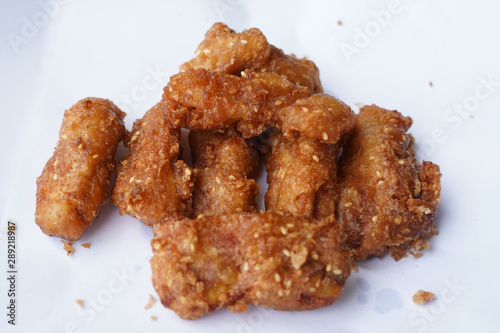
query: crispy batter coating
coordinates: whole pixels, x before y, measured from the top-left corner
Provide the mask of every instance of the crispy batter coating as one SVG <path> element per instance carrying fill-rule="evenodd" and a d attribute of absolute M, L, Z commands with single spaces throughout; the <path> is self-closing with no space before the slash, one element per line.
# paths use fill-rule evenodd
<path fill-rule="evenodd" d="M 154 287 L 163 305 L 173 310 L 183 319 L 194 319 L 224 307 L 229 307 L 233 311 L 246 311 L 245 303 L 269 307 L 280 310 L 308 310 L 332 304 L 340 295 L 345 281 L 350 273 L 350 254 L 343 250 L 341 226 L 331 217 L 321 220 L 315 220 L 281 215 L 274 213 L 236 214 L 214 215 L 193 220 L 187 219 L 170 220 L 154 226 L 155 237 L 151 242 L 154 254 L 151 260 Z"/>
<path fill-rule="evenodd" d="M 204 68 L 229 74 L 238 74 L 245 69 L 261 67 L 268 63 L 271 51 L 271 47 L 268 43 L 266 38 L 259 29 L 255 28 L 249 29 L 237 34 L 223 23 L 215 23 L 206 33 L 205 38 L 198 47 L 196 51 L 196 57 L 181 66 L 181 71 L 185 71 L 191 69 Z"/>
<path fill-rule="evenodd" d="M 373 105 L 363 107 L 357 117 L 349 139 L 343 150 L 339 165 L 340 198 L 338 206 L 338 218 L 345 225 L 353 251 L 354 259 L 363 260 L 371 256 L 381 256 L 390 249 L 392 257 L 397 260 L 405 256 L 412 246 L 416 250 L 429 247 L 428 238 L 436 234 L 434 217 L 440 194 L 440 172 L 438 166 L 429 162 L 417 163 L 412 146 L 414 141 L 412 136 L 405 133 L 412 124 L 411 118 L 402 116 L 398 111 L 389 111 Z"/>
<path fill-rule="evenodd" d="M 193 196 L 193 218 L 202 213 L 206 215 L 242 212 L 254 212 L 256 208 L 256 198 L 260 188 L 253 178 L 257 175 L 259 160 L 258 151 L 234 130 L 230 130 L 226 133 L 207 131 L 191 131 L 189 137 L 193 163 L 193 167 L 198 170 L 194 185 Z"/>
<path fill-rule="evenodd" d="M 290 137 L 292 132 L 297 131 L 302 135 L 312 139 L 320 140 L 322 142 L 334 144 L 339 141 L 340 137 L 350 129 L 354 123 L 355 115 L 349 106 L 334 97 L 324 94 L 316 94 L 309 97 L 297 100 L 292 105 L 276 110 L 273 114 L 273 125 L 281 129 L 286 136 Z"/>
<path fill-rule="evenodd" d="M 222 73 L 200 68 L 195 70 L 190 70 L 172 76 L 168 85 L 164 88 L 163 101 L 167 120 L 172 128 L 185 127 L 194 130 L 208 129 L 212 130 L 227 129 L 236 125 L 237 129 L 246 137 L 258 136 L 267 124 L 271 122 L 273 110 L 291 104 L 296 100 L 310 94 L 306 88 L 293 85 L 287 80 L 273 73 L 246 74 L 242 77 Z"/>
<path fill-rule="evenodd" d="M 271 45 L 271 54 L 269 58 L 269 62 L 265 65 L 257 69 L 257 71 L 265 72 L 265 71 L 279 74 L 297 86 L 302 86 L 306 87 L 314 94 L 323 93 L 323 88 L 319 76 L 319 70 L 313 61 L 305 59 L 299 59 L 294 55 L 287 55 L 280 49 Z"/>
<path fill-rule="evenodd" d="M 268 43 L 266 38 L 259 29 L 253 28 L 237 33 L 221 22 L 214 24 L 206 33 L 205 38 L 198 47 L 196 51 L 196 57 L 181 66 L 181 71 L 186 71 L 190 69 L 204 68 L 229 74 L 239 75 L 243 71 L 248 69 L 252 71 L 277 73 L 296 85 L 306 87 L 313 93 L 322 93 L 323 89 L 319 77 L 319 70 L 313 62 L 306 59 L 299 59 L 292 55 L 287 55 L 280 49 Z"/>
<path fill-rule="evenodd" d="M 37 196 L 35 221 L 45 234 L 56 236 L 69 240 L 78 240 L 92 223 L 99 213 L 101 206 L 107 202 L 110 189 L 110 174 L 114 167 L 114 158 L 118 145 L 125 133 L 125 127 L 123 121 L 125 114 L 109 100 L 97 98 L 86 98 L 78 102 L 65 112 L 59 135 L 59 141 L 53 155 L 46 164 L 41 175 L 37 180 Z"/>
<path fill-rule="evenodd" d="M 335 214 L 335 205 L 337 198 L 337 157 L 339 150 L 337 145 L 327 144 L 301 136 L 295 135 L 291 138 L 286 138 L 279 130 L 271 129 L 266 140 L 265 158 L 268 188 L 265 198 L 266 211 L 280 211 L 301 217 L 320 218 Z"/>
<path fill-rule="evenodd" d="M 128 214 L 139 219 L 147 225 L 152 225 L 166 218 L 179 215 L 186 216 L 191 215 L 191 196 L 193 187 L 192 174 L 192 169 L 179 159 L 180 150 L 179 143 L 180 129 L 170 129 L 165 121 L 161 108 L 158 103 L 146 113 L 143 118 L 135 121 L 131 135 L 127 143 L 130 149 L 120 162 L 117 168 L 117 177 L 112 195 L 113 202 L 120 210 L 120 214 Z"/>

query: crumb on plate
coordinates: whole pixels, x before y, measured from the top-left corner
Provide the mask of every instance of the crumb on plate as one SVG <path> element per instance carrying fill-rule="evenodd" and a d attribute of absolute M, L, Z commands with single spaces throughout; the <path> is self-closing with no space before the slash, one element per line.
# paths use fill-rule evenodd
<path fill-rule="evenodd" d="M 88 249 L 90 248 L 90 243 L 86 242 L 87 243 L 82 243 L 81 246 Z"/>
<path fill-rule="evenodd" d="M 61 240 L 61 241 L 64 245 L 64 249 L 67 253 L 68 257 L 70 255 L 74 252 L 74 248 L 72 246 L 72 242 L 70 241 Z"/>
<path fill-rule="evenodd" d="M 412 298 L 414 303 L 422 305 L 427 303 L 435 299 L 435 295 L 434 293 L 422 290 L 418 290 L 413 296 L 413 298 Z"/>
<path fill-rule="evenodd" d="M 157 316 L 151 316 L 151 319 L 155 321 L 157 320 Z"/>
<path fill-rule="evenodd" d="M 146 304 L 145 309 L 147 309 L 151 308 L 155 301 L 154 297 L 152 297 L 154 296 L 150 294 L 149 297 L 149 302 Z"/>
<path fill-rule="evenodd" d="M 84 303 L 84 301 L 80 299 L 77 299 L 76 302 L 80 307 L 83 307 Z"/>

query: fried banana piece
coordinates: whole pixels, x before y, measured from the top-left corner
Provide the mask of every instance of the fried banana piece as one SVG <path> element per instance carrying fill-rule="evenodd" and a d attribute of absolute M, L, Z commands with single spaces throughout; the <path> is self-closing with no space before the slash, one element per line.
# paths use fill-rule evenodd
<path fill-rule="evenodd" d="M 238 74 L 242 71 L 249 68 L 258 68 L 263 66 L 269 62 L 271 47 L 268 43 L 266 38 L 258 28 L 252 28 L 237 34 L 223 23 L 215 23 L 206 33 L 205 38 L 198 47 L 196 51 L 196 57 L 181 66 L 181 71 L 186 71 L 190 69 L 204 68 L 229 74 Z"/>
<path fill-rule="evenodd" d="M 256 198 L 260 188 L 253 178 L 257 175 L 259 162 L 258 152 L 254 147 L 233 130 L 230 130 L 226 133 L 207 131 L 190 131 L 189 140 L 192 155 L 193 167 L 199 171 L 195 178 L 193 194 L 193 211 L 192 216 L 196 217 L 200 214 L 210 215 L 214 214 L 244 212 L 254 212 L 256 208 Z"/>
<path fill-rule="evenodd" d="M 310 95 L 308 88 L 295 86 L 285 79 L 274 73 L 261 73 L 253 75 L 244 71 L 244 78 L 200 68 L 195 70 L 190 70 L 172 76 L 164 91 L 162 102 L 169 125 L 174 128 L 185 127 L 191 130 L 216 130 L 227 129 L 234 126 L 246 137 L 258 136 L 267 125 L 271 123 L 272 114 L 275 109 L 292 104 L 296 100 Z"/>
<path fill-rule="evenodd" d="M 139 219 L 147 225 L 152 225 L 166 218 L 179 215 L 184 216 L 190 216 L 192 207 L 192 192 L 193 186 L 192 169 L 179 159 L 180 149 L 179 143 L 180 129 L 170 129 L 166 123 L 162 111 L 158 103 L 146 113 L 143 118 L 135 121 L 130 139 L 126 142 L 130 149 L 120 162 L 117 168 L 117 176 L 112 195 L 112 200 L 120 210 L 120 214 L 128 214 Z"/>
<path fill-rule="evenodd" d="M 297 135 L 287 139 L 279 130 L 271 129 L 266 140 L 265 159 L 267 174 L 268 189 L 265 196 L 266 211 L 279 211 L 301 217 L 320 218 L 335 214 L 335 205 L 337 198 L 337 157 L 339 150 L 337 145 L 327 144 L 301 136 Z"/>
<path fill-rule="evenodd" d="M 224 307 L 228 307 L 234 312 L 246 311 L 246 303 L 281 310 L 310 310 L 331 304 L 340 296 L 344 284 L 350 273 L 350 254 L 343 249 L 341 226 L 333 217 L 317 220 L 285 216 L 274 213 L 235 214 L 213 215 L 193 220 L 187 219 L 170 220 L 154 226 L 154 238 L 151 243 L 154 255 L 151 261 L 154 287 L 163 305 L 175 311 L 183 319 L 194 319 Z"/>
<path fill-rule="evenodd" d="M 354 123 L 355 114 L 350 107 L 334 97 L 324 94 L 316 94 L 309 97 L 297 100 L 291 105 L 274 111 L 272 125 L 281 129 L 285 136 L 290 137 L 294 131 L 298 132 L 302 135 L 326 143 L 335 143 L 339 141 L 340 137 L 350 129 Z"/>
<path fill-rule="evenodd" d="M 360 261 L 372 256 L 381 256 L 389 250 L 396 261 L 402 258 L 412 248 L 417 251 L 429 247 L 428 238 L 437 234 L 434 218 L 439 200 L 441 187 L 439 166 L 429 162 L 417 163 L 412 147 L 415 139 L 406 133 L 412 123 L 412 118 L 402 116 L 399 112 L 386 110 L 373 105 L 363 107 L 357 117 L 349 139 L 343 149 L 339 164 L 340 197 L 338 207 L 338 218 L 343 223 L 348 235 L 349 244 L 353 249 L 353 257 Z"/>
<path fill-rule="evenodd" d="M 78 240 L 98 215 L 102 206 L 108 201 L 110 189 L 110 174 L 115 165 L 114 158 L 118 145 L 125 135 L 125 128 L 123 120 L 125 113 L 109 100 L 97 98 L 87 98 L 77 102 L 69 109 L 65 111 L 63 122 L 59 134 L 59 141 L 53 155 L 46 164 L 40 177 L 37 178 L 37 193 L 35 221 L 45 234 L 60 237 L 71 241 Z"/>
<path fill-rule="evenodd" d="M 271 45 L 271 54 L 268 63 L 262 67 L 254 70 L 265 72 L 272 72 L 278 74 L 298 86 L 302 86 L 306 87 L 314 94 L 323 93 L 323 88 L 319 76 L 319 70 L 315 63 L 304 58 L 303 59 L 299 59 L 293 55 L 287 55 L 280 49 Z"/>

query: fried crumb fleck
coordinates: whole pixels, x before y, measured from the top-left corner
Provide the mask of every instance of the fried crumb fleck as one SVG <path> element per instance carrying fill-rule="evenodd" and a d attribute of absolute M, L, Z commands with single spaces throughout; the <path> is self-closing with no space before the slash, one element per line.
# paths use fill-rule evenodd
<path fill-rule="evenodd" d="M 152 320 L 157 321 L 157 316 L 151 316 L 151 318 Z"/>
<path fill-rule="evenodd" d="M 152 297 L 154 296 L 150 294 L 149 297 L 149 302 L 146 304 L 145 309 L 147 309 L 151 308 L 155 301 L 154 297 Z"/>
<path fill-rule="evenodd" d="M 340 26 L 344 23 L 340 20 L 338 20 L 337 24 Z"/>
<path fill-rule="evenodd" d="M 74 252 L 74 248 L 72 246 L 72 242 L 70 241 L 66 242 L 65 240 L 61 240 L 61 241 L 64 245 L 64 249 L 67 253 L 68 257 L 70 255 Z"/>
<path fill-rule="evenodd" d="M 429 83 L 430 88 L 431 87 L 433 87 L 433 83 L 431 80 Z"/>
<path fill-rule="evenodd" d="M 82 243 L 81 246 L 88 249 L 90 248 L 90 243 L 86 242 L 87 243 Z"/>
<path fill-rule="evenodd" d="M 412 298 L 414 303 L 422 305 L 427 303 L 435 299 L 435 295 L 434 293 L 422 290 L 418 290 L 413 296 L 413 298 Z"/>
<path fill-rule="evenodd" d="M 83 307 L 84 303 L 84 301 L 80 299 L 77 299 L 76 302 L 80 307 Z"/>

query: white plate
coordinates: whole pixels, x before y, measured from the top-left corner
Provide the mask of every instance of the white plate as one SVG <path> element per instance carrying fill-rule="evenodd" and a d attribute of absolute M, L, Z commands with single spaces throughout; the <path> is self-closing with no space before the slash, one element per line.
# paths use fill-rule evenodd
<path fill-rule="evenodd" d="M 0 4 L 1 48 L 1 178 L 0 278 L 1 331 L 36 332 L 176 332 L 293 332 L 316 331 L 345 332 L 496 332 L 500 327 L 497 304 L 500 294 L 497 281 L 500 272 L 495 258 L 499 250 L 499 171 L 500 75 L 498 34 L 500 5 L 491 1 L 334 1 L 284 1 L 280 2 L 225 0 L 195 1 L 88 1 L 34 0 Z M 340 98 L 357 110 L 356 103 L 375 104 L 412 116 L 415 125 L 409 130 L 417 138 L 417 156 L 440 164 L 444 189 L 437 219 L 440 235 L 432 239 L 432 247 L 421 259 L 406 258 L 396 263 L 390 257 L 362 262 L 358 273 L 351 274 L 341 298 L 332 306 L 309 312 L 280 312 L 253 307 L 247 313 L 231 314 L 226 309 L 194 321 L 184 321 L 160 304 L 153 289 L 149 264 L 151 229 L 129 216 L 119 216 L 116 208 L 109 203 L 82 239 L 74 244 L 76 252 L 68 258 L 59 239 L 43 235 L 34 222 L 36 179 L 54 149 L 64 110 L 84 96 L 109 97 L 127 112 L 127 128 L 161 97 L 163 87 L 180 64 L 191 58 L 208 27 L 221 20 L 237 31 L 258 26 L 271 42 L 289 53 L 310 58 L 319 66 L 325 91 Z M 6 233 L 8 220 L 17 222 L 16 326 L 7 325 L 8 277 Z M 421 307 L 412 303 L 411 297 L 419 288 L 435 292 L 437 300 Z M 157 300 L 150 310 L 144 309 L 151 293 Z M 79 246 L 84 242 L 92 243 L 90 250 Z M 76 303 L 77 298 L 85 301 L 82 309 Z"/>

